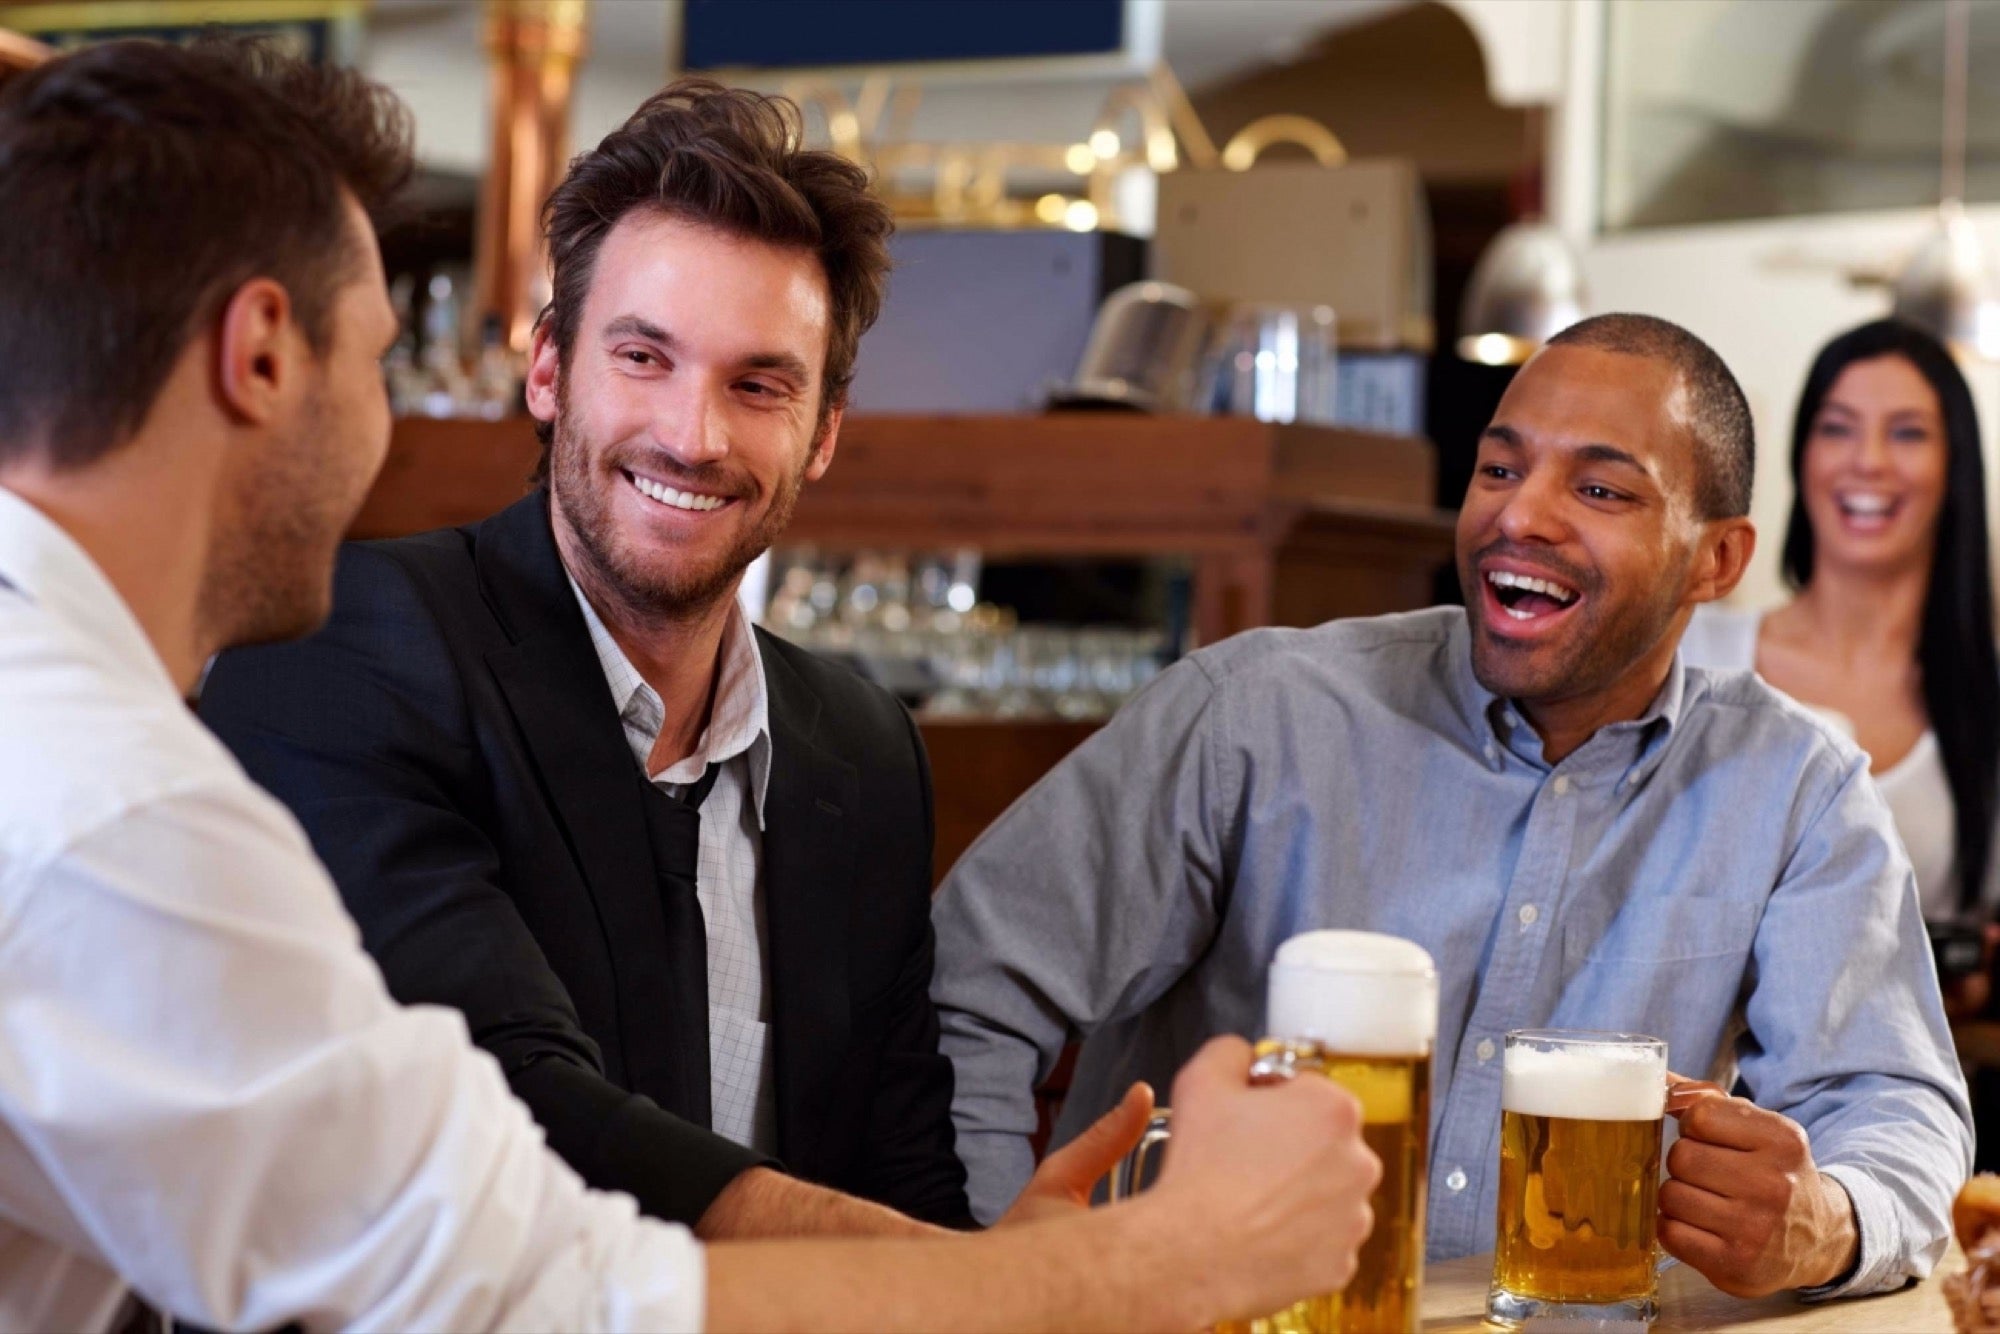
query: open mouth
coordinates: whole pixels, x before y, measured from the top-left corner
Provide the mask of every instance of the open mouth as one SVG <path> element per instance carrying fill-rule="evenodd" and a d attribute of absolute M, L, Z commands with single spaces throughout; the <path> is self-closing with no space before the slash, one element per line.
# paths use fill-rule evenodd
<path fill-rule="evenodd" d="M 621 468 L 622 474 L 633 489 L 650 501 L 662 507 L 693 514 L 711 513 L 732 504 L 735 498 L 677 488 Z"/>
<path fill-rule="evenodd" d="M 1490 569 L 1484 572 L 1485 595 L 1493 606 L 1509 621 L 1526 626 L 1549 622 L 1571 610 L 1580 600 L 1580 591 L 1557 580 L 1513 570 Z"/>
<path fill-rule="evenodd" d="M 1834 492 L 1834 500 L 1844 525 L 1857 532 L 1873 532 L 1887 528 L 1899 514 L 1904 504 L 1904 498 L 1881 492 L 1855 490 Z"/>

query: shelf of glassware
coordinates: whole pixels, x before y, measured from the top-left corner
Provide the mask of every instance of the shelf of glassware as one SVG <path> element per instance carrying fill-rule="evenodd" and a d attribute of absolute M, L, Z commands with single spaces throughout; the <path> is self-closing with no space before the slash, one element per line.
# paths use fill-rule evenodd
<path fill-rule="evenodd" d="M 1194 569 L 1193 630 L 1201 643 L 1262 624 L 1297 624 L 1418 607 L 1430 600 L 1433 575 L 1450 555 L 1453 516 L 1434 507 L 1435 454 L 1428 441 L 1328 427 L 1267 424 L 1248 419 L 1076 412 L 1029 416 L 853 416 L 843 423 L 834 467 L 802 495 L 784 543 L 833 550 L 976 550 L 989 558 L 1166 555 L 1188 558 Z M 479 519 L 524 494 L 538 453 L 531 422 L 408 418 L 398 421 L 386 467 L 350 533 L 357 537 L 388 536 Z"/>

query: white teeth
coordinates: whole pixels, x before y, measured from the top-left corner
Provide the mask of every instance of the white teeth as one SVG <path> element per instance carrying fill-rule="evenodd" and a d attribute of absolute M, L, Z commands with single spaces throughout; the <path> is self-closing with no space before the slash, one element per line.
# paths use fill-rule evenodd
<path fill-rule="evenodd" d="M 1507 571 L 1488 571 L 1487 578 L 1495 587 L 1514 588 L 1545 595 L 1566 606 L 1578 596 L 1576 591 L 1553 581 Z M 1527 614 L 1508 609 L 1518 619 L 1530 619 Z"/>
<path fill-rule="evenodd" d="M 628 472 L 627 478 L 637 490 L 657 502 L 688 511 L 705 512 L 715 510 L 727 502 L 724 497 L 685 492 Z"/>
<path fill-rule="evenodd" d="M 1895 507 L 1895 501 L 1890 497 L 1873 494 L 1842 494 L 1835 497 L 1842 511 L 1852 515 L 1870 517 L 1888 515 Z"/>

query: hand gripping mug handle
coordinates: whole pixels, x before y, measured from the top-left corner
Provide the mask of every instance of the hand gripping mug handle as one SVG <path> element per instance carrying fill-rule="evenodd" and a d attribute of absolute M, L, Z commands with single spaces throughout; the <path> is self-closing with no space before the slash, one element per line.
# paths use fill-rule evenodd
<path fill-rule="evenodd" d="M 1146 1179 L 1153 1153 L 1170 1140 L 1171 1110 L 1162 1108 L 1153 1114 L 1137 1144 L 1111 1171 L 1107 1197 L 1112 1204 L 1136 1196 Z M 1325 1073 L 1325 1062 L 1318 1056 L 1287 1047 L 1281 1047 L 1258 1058 L 1251 1066 L 1248 1078 L 1253 1085 L 1269 1085 L 1288 1081 L 1303 1073 Z"/>
<path fill-rule="evenodd" d="M 1171 1110 L 1162 1108 L 1153 1113 L 1136 1146 L 1114 1166 L 1109 1178 L 1108 1199 L 1112 1204 L 1139 1194 L 1146 1177 L 1153 1152 L 1170 1140 Z"/>

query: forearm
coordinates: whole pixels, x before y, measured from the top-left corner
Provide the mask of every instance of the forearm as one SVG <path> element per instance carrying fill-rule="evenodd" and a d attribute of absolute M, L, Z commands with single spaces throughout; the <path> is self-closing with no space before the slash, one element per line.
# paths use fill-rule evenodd
<path fill-rule="evenodd" d="M 1859 1248 L 1852 1264 L 1835 1275 L 1837 1284 L 1813 1295 L 1855 1296 L 1894 1289 L 1929 1274 L 1945 1252 L 1951 1233 L 1951 1203 L 1971 1168 L 1971 1137 L 1947 1091 L 1870 1078 L 1845 1091 L 1847 1100 L 1806 1121 L 1819 1171 L 1837 1183 L 1849 1202 Z M 1808 1105 L 1807 1115 L 1822 1108 Z"/>
<path fill-rule="evenodd" d="M 741 1241 L 801 1238 L 949 1238 L 949 1231 L 910 1218 L 891 1209 L 764 1168 L 754 1168 L 735 1177 L 702 1215 L 695 1232 L 706 1241 Z"/>
<path fill-rule="evenodd" d="M 713 1245 L 708 1250 L 708 1329 L 714 1331 L 871 1329 L 891 1334 L 950 1328 L 967 1331 L 1069 1331 L 1194 1329 L 1231 1313 L 1226 1295 L 1194 1257 L 1177 1253 L 1170 1233 L 1153 1226 L 1140 1207 L 1126 1206 L 971 1236 L 950 1235 L 899 1241 L 796 1241 Z"/>
<path fill-rule="evenodd" d="M 1065 1042 L 1149 1006 L 1204 954 L 1213 938 L 1231 800 L 1217 769 L 1215 693 L 1203 669 L 1190 662 L 1172 668 L 1017 802 L 960 860 L 933 903 L 938 967 L 932 989 L 941 1025 L 941 1050 L 952 1059 L 955 1077 L 953 1117 L 974 1215 L 989 1223 L 1010 1205 L 1034 1168 L 1029 1142 L 1037 1123 L 1033 1090 L 1058 1061 Z"/>
<path fill-rule="evenodd" d="M 956 1154 L 966 1170 L 966 1192 L 973 1216 L 989 1226 L 1009 1208 L 1033 1174 L 1036 1161 L 1031 1139 L 1038 1123 L 1035 1093 L 1040 1056 L 1039 1048 L 1012 1035 L 989 1028 L 968 1014 L 946 1013 L 940 1046 L 953 1063 L 956 1084 L 952 1112 Z"/>

